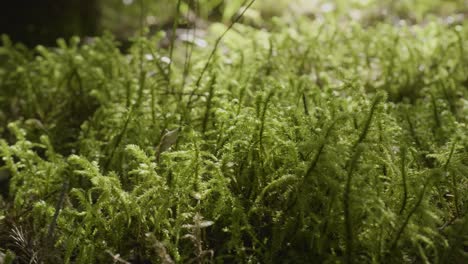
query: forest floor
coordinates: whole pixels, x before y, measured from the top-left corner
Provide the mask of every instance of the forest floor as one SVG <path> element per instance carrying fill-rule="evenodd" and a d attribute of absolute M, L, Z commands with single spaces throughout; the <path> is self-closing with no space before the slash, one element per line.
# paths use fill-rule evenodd
<path fill-rule="evenodd" d="M 370 6 L 365 13 L 335 0 L 334 5 L 258 7 L 235 9 L 225 22 L 198 21 L 184 29 L 176 24 L 171 30 L 153 32 L 143 27 L 125 51 L 110 33 L 87 42 L 77 37 L 57 42 L 57 47 L 38 46 L 32 49 L 13 43 L 4 35 L 0 50 L 0 263 L 377 263 L 466 263 L 468 258 L 468 27 L 464 12 L 442 1 L 419 1 L 409 13 L 404 5 Z M 182 11 L 179 20 L 185 21 Z"/>

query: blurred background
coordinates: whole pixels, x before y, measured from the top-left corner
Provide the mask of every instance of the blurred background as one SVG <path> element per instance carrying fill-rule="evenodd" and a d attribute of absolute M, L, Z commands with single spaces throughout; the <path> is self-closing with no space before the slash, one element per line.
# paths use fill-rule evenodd
<path fill-rule="evenodd" d="M 210 22 L 218 22 L 229 23 L 243 7 L 247 5 L 251 0 L 33 0 L 2 1 L 0 11 L 0 34 L 7 34 L 16 42 L 21 42 L 29 46 L 34 46 L 38 44 L 54 45 L 57 38 L 62 37 L 66 39 L 74 35 L 89 37 L 100 35 L 107 31 L 113 33 L 119 40 L 124 40 L 134 36 L 142 24 L 149 27 L 151 32 L 171 29 L 179 12 L 178 27 L 197 27 L 202 28 Z M 298 17 L 308 17 L 312 19 L 318 19 L 330 16 L 341 21 L 358 20 L 362 23 L 370 25 L 380 22 L 399 23 L 403 20 L 407 23 L 422 23 L 434 17 L 446 19 L 448 23 L 463 21 L 468 14 L 468 0 L 336 0 L 332 1 L 316 0 L 256 0 L 253 6 L 245 15 L 242 22 L 258 27 L 268 27 L 272 17 L 281 17 L 285 19 L 294 19 Z"/>

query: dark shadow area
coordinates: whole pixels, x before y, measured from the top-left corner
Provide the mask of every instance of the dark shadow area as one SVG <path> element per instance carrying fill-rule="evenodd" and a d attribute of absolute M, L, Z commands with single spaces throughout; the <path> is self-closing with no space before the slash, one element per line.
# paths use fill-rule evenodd
<path fill-rule="evenodd" d="M 92 36 L 98 34 L 98 25 L 100 14 L 97 0 L 17 0 L 13 1 L 3 1 L 0 8 L 0 34 L 8 34 L 14 42 L 21 42 L 30 47 L 38 44 L 49 45 L 54 45 L 58 37 L 68 38 L 74 35 L 85 36 Z"/>

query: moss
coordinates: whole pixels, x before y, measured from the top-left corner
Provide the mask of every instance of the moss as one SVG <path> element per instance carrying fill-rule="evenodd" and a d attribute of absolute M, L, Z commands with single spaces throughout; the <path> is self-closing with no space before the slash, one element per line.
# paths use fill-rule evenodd
<path fill-rule="evenodd" d="M 48 263 L 108 263 L 115 261 L 137 263 L 233 262 L 298 263 L 310 262 L 403 263 L 423 262 L 460 263 L 467 259 L 466 245 L 468 172 L 466 125 L 467 24 L 455 27 L 434 21 L 426 25 L 361 24 L 353 22 L 344 27 L 337 18 L 318 20 L 301 17 L 292 21 L 276 20 L 268 32 L 238 22 L 227 28 L 216 24 L 207 36 L 208 49 L 173 40 L 173 49 L 155 49 L 165 34 L 136 37 L 127 53 L 122 53 L 113 37 L 105 35 L 83 46 L 76 37 L 67 42 L 60 39 L 55 50 L 40 46 L 33 50 L 14 45 L 5 37 L 0 48 L 0 110 L 2 114 L 0 149 L 2 180 L 8 182 L 9 192 L 0 205 L 0 252 L 6 252 L 20 263 L 33 261 Z"/>

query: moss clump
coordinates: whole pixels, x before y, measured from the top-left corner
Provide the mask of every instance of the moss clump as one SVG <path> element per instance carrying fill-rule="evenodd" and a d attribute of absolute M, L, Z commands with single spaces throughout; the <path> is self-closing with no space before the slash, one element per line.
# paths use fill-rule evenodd
<path fill-rule="evenodd" d="M 324 262 L 371 263 L 412 263 L 416 262 L 463 263 L 468 259 L 468 235 L 467 200 L 468 187 L 467 122 L 468 30 L 466 24 L 452 26 L 434 22 L 421 26 L 378 24 L 364 27 L 354 22 L 344 27 L 336 20 L 312 20 L 299 18 L 292 24 L 275 19 L 269 32 L 240 24 L 234 25 L 217 43 L 217 38 L 226 28 L 219 24 L 212 24 L 207 39 L 216 49 L 195 47 L 175 41 L 172 62 L 168 58 L 171 50 L 155 49 L 163 35 L 137 38 L 128 53 L 122 54 L 112 37 L 104 36 L 89 44 L 79 46 L 79 40 L 60 41 L 57 49 L 37 48 L 31 51 L 11 44 L 6 37 L 0 50 L 0 135 L 1 176 L 8 179 L 9 189 L 0 202 L 0 250 L 20 263 L 100 263 L 121 262 L 144 263 L 203 262 L 320 263 Z"/>

